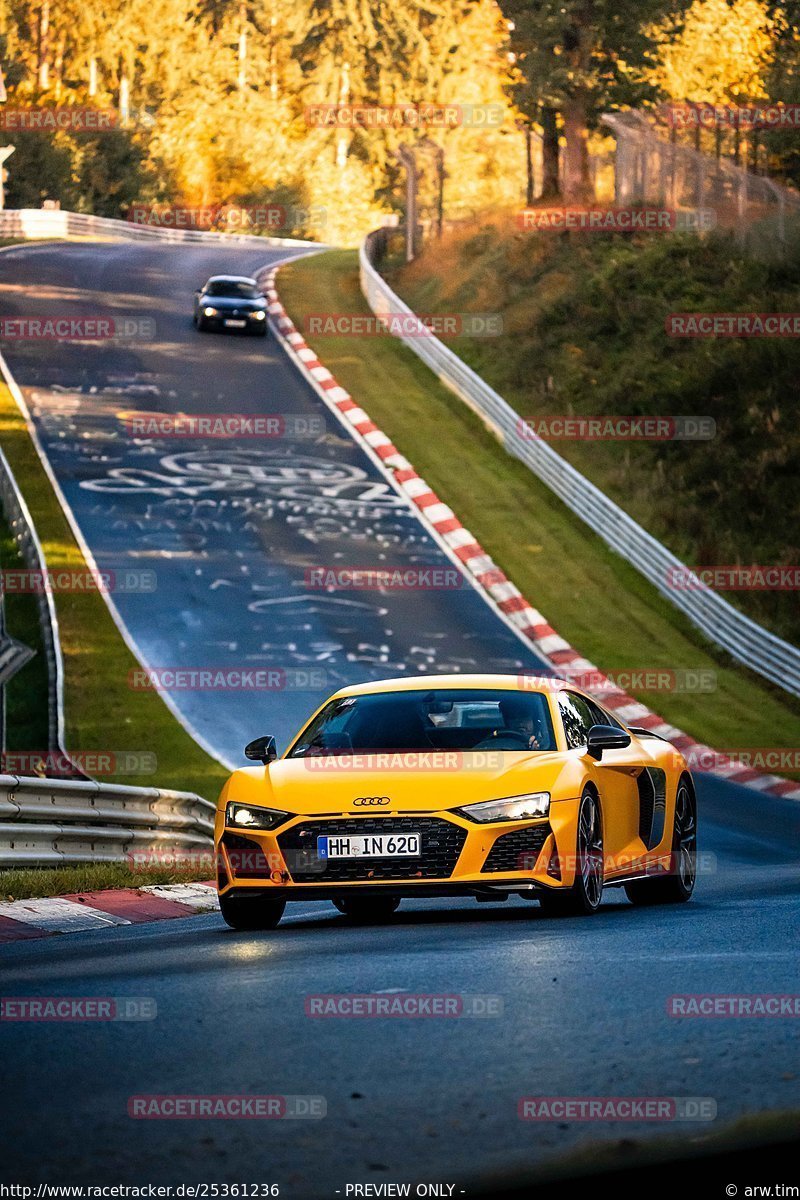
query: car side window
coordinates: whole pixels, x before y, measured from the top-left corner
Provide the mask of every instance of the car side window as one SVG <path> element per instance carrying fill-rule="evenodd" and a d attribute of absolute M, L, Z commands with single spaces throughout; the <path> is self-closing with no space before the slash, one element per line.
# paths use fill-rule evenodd
<path fill-rule="evenodd" d="M 593 723 L 610 726 L 617 728 L 624 728 L 618 720 L 592 700 L 587 700 L 586 702 L 594 718 Z"/>
<path fill-rule="evenodd" d="M 568 748 L 578 748 L 586 745 L 588 732 L 591 727 L 598 723 L 607 723 L 597 721 L 587 701 L 579 695 L 569 692 L 560 692 L 557 697 L 564 727 Z"/>

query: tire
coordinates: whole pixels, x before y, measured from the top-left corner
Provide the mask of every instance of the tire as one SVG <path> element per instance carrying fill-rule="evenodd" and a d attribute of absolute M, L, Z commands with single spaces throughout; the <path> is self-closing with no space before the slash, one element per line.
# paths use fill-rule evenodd
<path fill-rule="evenodd" d="M 692 897 L 696 879 L 696 861 L 697 827 L 696 802 L 691 782 L 683 776 L 677 786 L 670 875 L 634 881 L 625 885 L 625 891 L 632 904 L 639 906 L 685 903 Z"/>
<path fill-rule="evenodd" d="M 198 332 L 206 332 L 206 326 L 204 320 L 199 316 L 194 319 L 195 326 Z"/>
<path fill-rule="evenodd" d="M 241 931 L 269 930 L 277 927 L 286 908 L 286 899 L 260 896 L 250 898 L 226 894 L 219 897 L 220 908 L 223 919 L 230 928 Z"/>
<path fill-rule="evenodd" d="M 388 896 L 362 896 L 360 897 L 340 897 L 333 900 L 334 905 L 352 924 L 377 924 L 388 920 L 399 907 L 400 898 Z"/>
<path fill-rule="evenodd" d="M 592 915 L 599 908 L 602 898 L 604 882 L 604 863 L 602 817 L 599 801 L 594 792 L 587 788 L 582 795 L 578 815 L 577 850 L 578 873 L 574 885 L 568 889 L 543 893 L 539 896 L 540 906 L 547 915 L 558 916 Z"/>

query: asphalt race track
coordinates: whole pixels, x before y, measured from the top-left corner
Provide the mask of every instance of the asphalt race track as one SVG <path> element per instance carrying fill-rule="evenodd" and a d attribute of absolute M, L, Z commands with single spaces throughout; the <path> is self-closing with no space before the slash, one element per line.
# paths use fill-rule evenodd
<path fill-rule="evenodd" d="M 676 908 L 635 909 L 614 890 L 593 919 L 548 919 L 530 902 L 408 901 L 384 927 L 351 928 L 328 903 L 292 905 L 275 933 L 233 933 L 216 914 L 0 947 L 4 996 L 150 997 L 158 1007 L 154 1019 L 140 1022 L 0 1024 L 5 1106 L 0 1178 L 29 1183 L 276 1183 L 287 1197 L 344 1197 L 347 1184 L 456 1183 L 453 1195 L 469 1194 L 489 1175 L 557 1157 L 589 1141 L 702 1135 L 709 1124 L 533 1122 L 517 1118 L 520 1097 L 682 1097 L 714 1101 L 718 1126 L 745 1113 L 800 1107 L 797 1019 L 677 1019 L 666 1008 L 673 994 L 798 994 L 800 806 L 707 777 L 699 777 L 700 874 L 693 902 Z M 258 490 L 253 529 L 217 530 L 218 509 L 201 519 L 165 456 L 199 452 L 198 446 L 129 446 L 117 436 L 120 409 L 320 412 L 274 343 L 193 335 L 181 308 L 198 279 L 229 264 L 205 251 L 82 245 L 0 254 L 2 303 L 19 302 L 8 281 L 30 273 L 37 288 L 37 311 L 72 298 L 89 312 L 118 295 L 124 312 L 155 311 L 160 340 L 129 352 L 92 347 L 9 345 L 8 358 L 35 411 L 54 466 L 101 566 L 116 570 L 156 566 L 159 589 L 149 597 L 115 597 L 146 662 L 190 664 L 216 648 L 222 661 L 291 653 L 290 666 L 316 654 L 337 678 L 364 678 L 375 672 L 527 663 L 524 648 L 470 590 L 419 595 L 408 612 L 390 595 L 391 611 L 345 619 L 322 610 L 275 620 L 252 608 L 255 585 L 266 599 L 295 595 L 306 567 L 339 552 L 434 563 L 438 550 L 397 504 L 386 514 L 337 519 L 330 538 L 266 489 Z M 135 1120 L 127 1115 L 131 1096 L 245 1094 L 324 1097 L 327 1116 L 311 1120 Z M 306 1015 L 307 1000 L 319 994 L 354 993 L 489 996 L 496 1015 L 441 1018 L 321 1018 Z M 312 696 L 251 698 L 215 693 L 182 693 L 174 699 L 202 732 L 232 756 L 247 734 L 286 727 L 267 707 L 310 707 Z M 383 480 L 330 423 L 331 444 L 314 445 L 314 457 L 362 470 L 364 488 Z M 170 475 L 168 493 L 81 487 L 151 471 Z M 387 626 L 388 663 L 357 645 L 376 642 Z M 236 265 L 249 271 L 262 264 L 243 253 Z M 433 647 L 431 662 L 412 646 Z"/>
<path fill-rule="evenodd" d="M 556 1157 L 580 1141 L 677 1135 L 691 1139 L 708 1126 L 522 1122 L 516 1116 L 520 1096 L 707 1096 L 717 1101 L 719 1124 L 746 1112 L 800 1106 L 796 1019 L 677 1019 L 666 1014 L 671 994 L 795 993 L 798 989 L 797 852 L 800 810 L 793 804 L 704 781 L 701 788 L 702 871 L 693 902 L 677 909 L 636 910 L 612 890 L 595 918 L 546 919 L 534 903 L 479 904 L 467 901 L 405 901 L 390 926 L 350 928 L 328 903 L 292 905 L 275 933 L 233 933 L 215 914 L 0 947 L 4 996 L 76 995 L 153 997 L 157 1018 L 140 1023 L 0 1024 L 6 1105 L 1 1176 L 11 1180 L 98 1183 L 277 1182 L 284 1197 L 333 1197 L 350 1182 L 456 1182 L 469 1193 L 485 1173 Z M 135 1120 L 126 1116 L 129 1096 L 240 1094 L 323 1096 L 328 1116 L 318 1120 Z M 486 1018 L 322 1018 L 305 1016 L 306 998 L 319 994 L 394 992 L 499 996 L 503 1015 Z"/>
<path fill-rule="evenodd" d="M 426 531 L 411 507 L 301 377 L 274 339 L 196 332 L 190 318 L 193 291 L 212 273 L 254 273 L 286 252 L 162 245 L 73 243 L 21 247 L 0 254 L 0 301 L 7 316 L 98 316 L 154 320 L 155 333 L 117 341 L 4 341 L 0 346 L 25 397 L 60 485 L 101 570 L 113 576 L 112 599 L 145 664 L 153 670 L 257 668 L 270 672 L 268 689 L 166 690 L 184 717 L 223 762 L 239 764 L 243 743 L 262 733 L 274 733 L 280 749 L 319 702 L 345 683 L 397 675 L 477 670 L 550 672 L 483 599 Z M 287 421 L 276 437 L 204 438 L 136 436 L 136 415 L 276 414 Z M 315 566 L 352 568 L 440 568 L 436 589 L 328 590 L 306 587 L 306 571 Z"/>

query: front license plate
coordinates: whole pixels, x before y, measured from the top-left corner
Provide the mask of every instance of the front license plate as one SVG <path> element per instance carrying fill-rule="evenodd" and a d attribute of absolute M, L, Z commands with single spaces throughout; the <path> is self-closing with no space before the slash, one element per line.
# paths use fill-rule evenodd
<path fill-rule="evenodd" d="M 412 857 L 421 855 L 421 840 L 419 832 L 405 834 L 359 835 L 327 835 L 317 837 L 317 854 L 320 859 L 375 857 Z"/>
<path fill-rule="evenodd" d="M 246 325 L 246 321 L 237 319 L 225 319 L 224 323 L 226 327 L 237 328 L 244 328 Z"/>

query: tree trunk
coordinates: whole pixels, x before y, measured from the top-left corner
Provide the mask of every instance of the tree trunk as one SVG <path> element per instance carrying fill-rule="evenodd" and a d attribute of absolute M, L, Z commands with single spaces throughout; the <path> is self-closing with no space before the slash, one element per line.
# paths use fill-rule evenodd
<path fill-rule="evenodd" d="M 50 14 L 50 0 L 43 0 L 39 13 L 38 32 L 38 86 L 40 91 L 47 91 L 49 84 L 49 36 Z"/>
<path fill-rule="evenodd" d="M 241 0 L 239 7 L 238 65 L 237 85 L 239 92 L 245 92 L 247 77 L 247 7 L 245 1 Z"/>
<path fill-rule="evenodd" d="M 523 130 L 525 139 L 526 169 L 526 206 L 531 207 L 534 202 L 534 179 L 532 149 L 532 132 L 529 124 L 526 123 Z"/>
<path fill-rule="evenodd" d="M 336 140 L 336 166 L 342 170 L 346 166 L 350 140 L 348 131 L 343 124 L 337 129 Z M 342 105 L 348 105 L 350 97 L 350 63 L 344 63 L 341 70 L 338 103 Z"/>
<path fill-rule="evenodd" d="M 543 173 L 541 199 L 548 200 L 560 197 L 559 152 L 559 140 L 556 110 L 548 106 L 542 106 L 541 115 L 541 121 L 543 133 L 542 146 L 542 159 Z"/>
<path fill-rule="evenodd" d="M 567 200 L 580 202 L 590 199 L 592 193 L 589 170 L 588 141 L 588 132 L 585 97 L 579 94 L 570 98 L 563 107 L 562 112 L 566 145 L 564 172 L 564 195 Z"/>
<path fill-rule="evenodd" d="M 270 97 L 273 102 L 277 102 L 279 95 L 278 62 L 278 48 L 277 44 L 278 30 L 278 21 L 275 0 L 271 0 L 270 9 L 270 18 L 269 22 L 270 28 L 269 69 L 269 87 Z"/>
<path fill-rule="evenodd" d="M 65 51 L 66 45 L 66 32 L 62 30 L 59 35 L 56 47 L 54 66 L 55 87 L 54 90 L 56 99 L 60 98 L 62 90 Z"/>
<path fill-rule="evenodd" d="M 130 82 L 127 75 L 123 74 L 120 80 L 119 87 L 119 97 L 118 104 L 120 116 L 120 123 L 123 125 L 127 124 L 130 114 Z"/>

